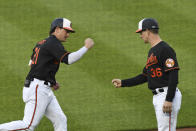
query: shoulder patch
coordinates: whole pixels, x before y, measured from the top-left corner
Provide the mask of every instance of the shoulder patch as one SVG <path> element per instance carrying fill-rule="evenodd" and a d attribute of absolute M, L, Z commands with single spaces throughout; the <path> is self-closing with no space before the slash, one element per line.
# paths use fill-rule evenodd
<path fill-rule="evenodd" d="M 170 68 L 174 66 L 175 63 L 173 59 L 172 58 L 168 58 L 165 63 L 166 67 Z"/>

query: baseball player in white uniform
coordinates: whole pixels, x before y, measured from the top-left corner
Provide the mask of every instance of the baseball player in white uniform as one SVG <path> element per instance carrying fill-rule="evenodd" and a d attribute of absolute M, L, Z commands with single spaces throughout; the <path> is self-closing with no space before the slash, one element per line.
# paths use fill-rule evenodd
<path fill-rule="evenodd" d="M 23 120 L 15 121 L 3 124 L 0 124 L 0 131 L 33 131 L 39 123 L 43 116 L 46 116 L 52 123 L 55 131 L 67 131 L 67 119 L 60 106 L 53 92 L 53 90 L 59 89 L 59 85 L 56 81 L 55 76 L 59 68 L 60 63 L 71 64 L 79 60 L 89 49 L 93 47 L 94 43 L 92 39 L 88 38 L 85 40 L 85 44 L 82 48 L 75 52 L 70 53 L 66 51 L 61 43 L 66 41 L 70 34 L 76 32 L 72 28 L 71 21 L 65 18 L 57 18 L 52 22 L 50 32 L 49 31 L 50 36 L 47 38 L 37 43 L 33 51 L 31 58 L 30 64 L 31 68 L 29 73 L 26 78 L 25 85 L 23 89 L 23 100 L 25 103 L 24 116 Z"/>
<path fill-rule="evenodd" d="M 135 77 L 128 79 L 123 80 L 117 79 L 113 79 L 112 82 L 117 88 L 122 87 L 128 87 L 133 86 L 147 82 L 148 82 L 148 88 L 152 91 L 153 95 L 153 103 L 156 114 L 157 121 L 158 125 L 158 131 L 176 131 L 177 116 L 180 109 L 181 103 L 181 98 L 182 96 L 180 91 L 177 87 L 178 81 L 178 74 L 179 68 L 175 52 L 166 42 L 162 41 L 158 33 L 159 29 L 158 23 L 155 19 L 149 18 L 145 18 L 140 21 L 138 29 L 135 33 L 140 33 L 140 37 L 144 40 L 145 43 L 150 43 L 151 47 L 149 51 L 147 61 L 142 73 Z"/>

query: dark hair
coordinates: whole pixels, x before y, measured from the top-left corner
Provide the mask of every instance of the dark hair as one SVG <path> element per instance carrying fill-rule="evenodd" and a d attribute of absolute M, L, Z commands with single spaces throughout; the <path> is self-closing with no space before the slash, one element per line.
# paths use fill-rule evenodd
<path fill-rule="evenodd" d="M 56 27 L 52 29 L 51 29 L 49 33 L 50 36 L 54 31 L 55 31 Z"/>
<path fill-rule="evenodd" d="M 159 33 L 159 29 L 150 29 L 148 30 L 154 34 L 158 34 Z"/>

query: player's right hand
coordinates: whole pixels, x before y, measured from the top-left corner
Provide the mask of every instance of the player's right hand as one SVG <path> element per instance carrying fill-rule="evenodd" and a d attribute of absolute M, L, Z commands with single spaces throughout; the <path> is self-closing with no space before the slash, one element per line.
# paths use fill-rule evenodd
<path fill-rule="evenodd" d="M 85 47 L 89 49 L 93 47 L 94 43 L 93 39 L 89 38 L 87 38 L 86 40 L 85 38 L 84 44 L 85 42 Z"/>
<path fill-rule="evenodd" d="M 60 87 L 59 83 L 55 82 L 57 83 L 51 87 L 55 90 L 58 90 Z"/>
<path fill-rule="evenodd" d="M 171 113 L 172 111 L 172 102 L 166 101 L 165 101 L 163 105 L 163 112 L 166 113 Z"/>
<path fill-rule="evenodd" d="M 117 88 L 119 88 L 123 85 L 122 84 L 120 79 L 113 79 L 112 81 L 113 85 Z"/>

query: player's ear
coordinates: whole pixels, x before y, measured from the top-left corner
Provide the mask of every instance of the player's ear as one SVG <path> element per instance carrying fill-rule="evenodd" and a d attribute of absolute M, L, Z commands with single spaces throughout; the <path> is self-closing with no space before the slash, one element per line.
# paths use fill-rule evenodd
<path fill-rule="evenodd" d="M 151 32 L 148 28 L 146 31 L 148 35 L 149 36 Z"/>

